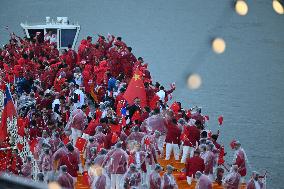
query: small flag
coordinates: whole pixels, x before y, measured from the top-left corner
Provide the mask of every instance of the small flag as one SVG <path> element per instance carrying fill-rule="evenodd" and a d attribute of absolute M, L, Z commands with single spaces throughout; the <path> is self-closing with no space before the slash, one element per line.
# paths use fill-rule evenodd
<path fill-rule="evenodd" d="M 113 144 L 117 142 L 119 138 L 117 134 L 115 133 L 112 134 L 111 143 L 113 143 Z"/>
<path fill-rule="evenodd" d="M 83 152 L 85 148 L 87 142 L 86 139 L 80 137 L 78 138 L 77 139 L 75 146 L 80 152 Z"/>
<path fill-rule="evenodd" d="M 218 119 L 219 125 L 222 125 L 223 123 L 223 116 L 219 116 Z"/>

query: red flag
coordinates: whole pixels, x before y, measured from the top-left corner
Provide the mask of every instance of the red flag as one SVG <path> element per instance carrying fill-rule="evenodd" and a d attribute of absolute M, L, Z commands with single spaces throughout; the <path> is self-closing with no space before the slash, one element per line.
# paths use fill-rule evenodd
<path fill-rule="evenodd" d="M 135 158 L 133 153 L 130 153 L 128 160 L 128 165 L 129 165 L 133 163 L 134 163 L 134 158 Z"/>
<path fill-rule="evenodd" d="M 111 143 L 113 143 L 113 144 L 117 142 L 119 138 L 117 134 L 115 133 L 113 133 L 111 139 Z"/>
<path fill-rule="evenodd" d="M 209 117 L 210 116 L 206 115 L 203 117 L 208 121 L 209 121 Z"/>
<path fill-rule="evenodd" d="M 84 171 L 83 174 L 82 180 L 82 184 L 86 186 L 89 186 L 89 176 L 87 171 Z"/>
<path fill-rule="evenodd" d="M 116 133 L 120 133 L 121 129 L 121 126 L 118 124 L 111 124 L 110 126 L 111 132 Z"/>
<path fill-rule="evenodd" d="M 34 155 L 35 148 L 38 142 L 38 141 L 36 138 L 34 139 L 30 141 L 29 142 L 30 150 Z"/>
<path fill-rule="evenodd" d="M 139 121 L 141 117 L 140 113 L 137 109 L 137 111 L 135 111 L 131 119 L 131 121 L 135 122 L 133 121 L 138 120 Z"/>
<path fill-rule="evenodd" d="M 160 99 L 158 95 L 157 97 L 156 93 L 153 98 L 150 100 L 149 105 L 151 109 L 155 109 L 157 105 L 157 103 L 159 100 Z"/>
<path fill-rule="evenodd" d="M 223 123 L 223 116 L 219 116 L 218 119 L 219 125 L 222 125 Z"/>
<path fill-rule="evenodd" d="M 11 94 L 11 93 L 8 86 L 6 85 L 4 101 L 4 108 L 2 114 L 2 118 L 0 128 L 0 142 L 1 142 L 7 139 L 8 135 L 7 128 L 7 122 L 8 118 L 11 119 L 14 117 L 12 116 L 16 116 L 16 109 L 15 109 Z"/>
<path fill-rule="evenodd" d="M 220 150 L 218 161 L 218 165 L 221 165 L 225 163 L 225 162 L 224 158 L 225 154 L 224 146 L 222 146 Z"/>
<path fill-rule="evenodd" d="M 234 139 L 230 142 L 230 146 L 233 150 L 235 147 L 236 140 Z"/>
<path fill-rule="evenodd" d="M 61 137 L 64 138 L 62 140 L 65 145 L 70 142 L 69 138 L 70 137 L 66 136 Z"/>
<path fill-rule="evenodd" d="M 181 180 L 186 180 L 186 173 L 185 172 L 181 172 L 178 174 L 178 178 L 176 179 Z"/>
<path fill-rule="evenodd" d="M 143 109 L 146 105 L 146 93 L 142 77 L 142 73 L 141 72 L 137 70 L 134 74 L 128 85 L 128 86 L 125 92 L 123 97 L 127 100 L 127 101 L 131 106 L 134 102 L 134 99 L 138 97 L 141 101 L 141 106 Z"/>
<path fill-rule="evenodd" d="M 176 115 L 180 109 L 180 107 L 178 103 L 176 102 L 175 102 L 171 105 L 170 109 L 171 108 Z"/>
<path fill-rule="evenodd" d="M 85 147 L 87 142 L 86 139 L 79 137 L 79 139 L 78 137 L 75 145 L 76 149 L 77 147 L 79 151 L 82 152 L 84 151 Z"/>
<path fill-rule="evenodd" d="M 29 122 L 28 118 L 25 118 L 19 117 L 17 121 L 18 129 L 18 134 L 23 137 L 25 136 L 25 129 L 28 124 L 30 124 L 27 122 Z"/>
<path fill-rule="evenodd" d="M 144 144 L 147 146 L 149 146 L 151 143 L 150 139 L 147 137 L 146 137 L 144 141 Z"/>
<path fill-rule="evenodd" d="M 21 152 L 24 146 L 23 144 L 19 143 L 17 143 L 17 147 L 20 152 Z"/>

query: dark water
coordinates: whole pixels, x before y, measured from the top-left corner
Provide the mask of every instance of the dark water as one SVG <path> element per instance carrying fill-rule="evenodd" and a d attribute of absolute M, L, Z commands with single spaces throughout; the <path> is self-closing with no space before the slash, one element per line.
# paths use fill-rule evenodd
<path fill-rule="evenodd" d="M 210 115 L 210 126 L 213 130 L 217 130 L 217 124 L 216 117 L 220 114 L 224 115 L 224 125 L 221 129 L 221 142 L 225 144 L 228 151 L 228 162 L 233 157 L 228 144 L 233 137 L 239 139 L 246 151 L 253 170 L 267 169 L 269 173 L 268 188 L 281 188 L 280 181 L 284 166 L 283 139 L 284 129 L 284 38 L 284 16 L 277 15 L 272 9 L 270 0 L 247 1 L 249 6 L 249 12 L 247 16 L 241 17 L 234 13 L 231 0 L 204 0 L 200 1 L 190 0 L 119 0 L 85 0 L 81 1 L 69 0 L 60 1 L 54 0 L 45 1 L 33 0 L 2 0 L 0 6 L 0 43 L 3 44 L 9 38 L 4 28 L 7 24 L 13 32 L 21 33 L 20 22 L 37 22 L 44 21 L 45 16 L 68 16 L 71 21 L 78 21 L 82 27 L 80 35 L 80 39 L 84 36 L 111 33 L 122 37 L 134 50 L 135 55 L 144 57 L 145 61 L 149 63 L 151 72 L 154 79 L 160 81 L 166 86 L 174 80 L 178 87 L 174 95 L 175 99 L 181 101 L 185 107 L 196 105 L 202 106 L 205 114 Z M 186 75 L 192 72 L 200 74 L 203 80 L 203 85 L 199 90 L 193 91 L 186 88 Z M 223 37 L 227 44 L 226 52 L 221 55 L 214 54 L 210 48 L 210 42 L 213 37 Z"/>

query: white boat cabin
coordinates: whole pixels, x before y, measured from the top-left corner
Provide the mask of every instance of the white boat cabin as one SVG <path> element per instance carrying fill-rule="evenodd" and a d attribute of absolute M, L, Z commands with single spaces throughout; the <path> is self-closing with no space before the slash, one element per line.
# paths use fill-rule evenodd
<path fill-rule="evenodd" d="M 21 27 L 23 28 L 25 33 L 28 38 L 34 38 L 37 34 L 39 42 L 44 42 L 42 41 L 48 40 L 53 43 L 56 43 L 58 50 L 67 49 L 69 44 L 73 47 L 71 48 L 74 49 L 76 44 L 80 29 L 80 26 L 77 24 L 70 24 L 68 18 L 66 17 L 57 17 L 56 21 L 55 21 L 49 17 L 46 17 L 46 23 L 40 24 L 35 24 L 21 23 Z"/>

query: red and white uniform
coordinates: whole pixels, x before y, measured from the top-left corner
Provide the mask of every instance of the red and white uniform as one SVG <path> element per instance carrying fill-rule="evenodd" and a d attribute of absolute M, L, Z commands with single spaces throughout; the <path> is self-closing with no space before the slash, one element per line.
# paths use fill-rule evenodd
<path fill-rule="evenodd" d="M 163 189 L 178 189 L 178 186 L 174 177 L 172 174 L 165 173 L 163 176 Z"/>
<path fill-rule="evenodd" d="M 129 170 L 125 175 L 124 180 L 124 187 L 127 189 L 131 189 L 133 187 L 139 187 L 141 183 L 141 176 L 140 172 L 136 170 L 137 171 L 133 171 Z"/>
<path fill-rule="evenodd" d="M 183 143 L 183 151 L 181 161 L 183 163 L 185 162 L 188 154 L 191 156 L 193 155 L 194 147 L 195 147 L 197 142 L 199 142 L 200 136 L 200 130 L 195 126 L 184 126 L 184 130 L 182 134 L 184 136 Z"/>
<path fill-rule="evenodd" d="M 58 179 L 57 181 L 60 186 L 67 189 L 74 189 L 74 181 L 72 177 L 69 173 L 60 173 L 59 177 L 58 175 Z"/>
<path fill-rule="evenodd" d="M 105 160 L 103 164 L 103 167 L 107 167 L 105 168 L 107 169 L 109 174 L 111 174 L 111 188 L 120 188 L 120 182 L 127 170 L 128 156 L 126 152 L 123 149 L 119 148 L 117 149 L 111 150 L 106 156 Z"/>
<path fill-rule="evenodd" d="M 264 185 L 260 180 L 256 181 L 253 179 L 251 179 L 247 184 L 247 189 L 264 189 Z"/>
<path fill-rule="evenodd" d="M 231 172 L 227 175 L 226 176 L 224 179 L 224 182 L 226 186 L 226 189 L 237 189 L 239 188 L 240 180 L 241 177 L 239 173 L 233 170 L 231 170 Z"/>
<path fill-rule="evenodd" d="M 175 160 L 179 160 L 179 147 L 181 131 L 179 127 L 177 127 L 174 123 L 170 122 L 166 124 L 166 128 L 168 129 L 166 136 L 165 143 L 166 141 L 166 160 L 169 160 L 170 158 L 171 152 L 174 151 Z"/>
<path fill-rule="evenodd" d="M 239 174 L 243 177 L 246 176 L 246 171 L 247 173 L 246 166 L 246 155 L 243 149 L 241 148 L 239 148 L 239 149 L 235 151 L 234 157 L 233 164 L 238 166 L 238 170 Z"/>
<path fill-rule="evenodd" d="M 32 176 L 32 163 L 28 161 L 28 162 L 25 163 L 22 167 L 22 168 L 21 172 L 23 177 L 30 178 L 31 180 Z"/>
<path fill-rule="evenodd" d="M 153 171 L 150 175 L 149 179 L 150 189 L 161 189 L 162 180 L 160 174 L 155 171 Z"/>
<path fill-rule="evenodd" d="M 196 184 L 196 189 L 212 189 L 212 183 L 210 179 L 209 180 L 208 176 L 204 175 L 201 175 L 201 176 Z"/>
<path fill-rule="evenodd" d="M 193 176 L 194 177 L 195 177 L 195 173 L 198 171 L 203 172 L 205 168 L 204 160 L 199 156 L 194 156 L 191 158 L 187 159 L 186 164 L 186 175 L 189 177 Z"/>

